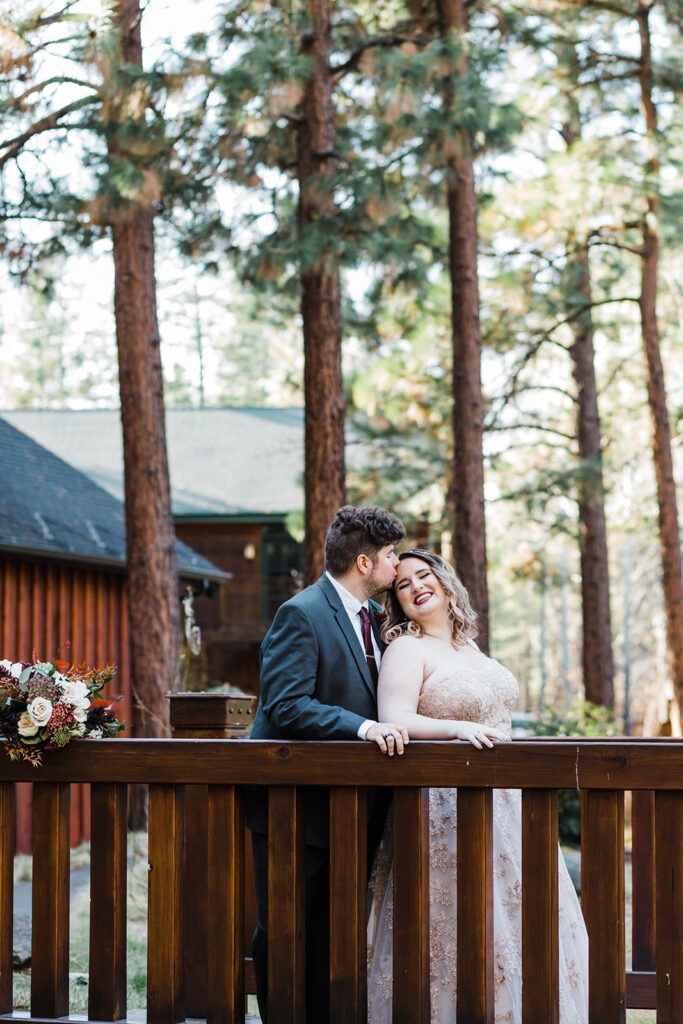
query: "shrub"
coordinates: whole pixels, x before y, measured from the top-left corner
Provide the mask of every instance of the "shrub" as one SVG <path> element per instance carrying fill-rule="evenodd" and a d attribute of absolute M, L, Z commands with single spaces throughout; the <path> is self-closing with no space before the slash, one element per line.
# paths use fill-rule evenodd
<path fill-rule="evenodd" d="M 533 728 L 533 734 L 537 736 L 588 737 L 617 735 L 617 730 L 613 713 L 605 707 L 583 700 L 579 700 L 569 707 L 558 711 L 546 707 L 540 714 Z M 579 847 L 581 838 L 581 806 L 579 789 L 558 791 L 558 828 L 561 845 Z"/>

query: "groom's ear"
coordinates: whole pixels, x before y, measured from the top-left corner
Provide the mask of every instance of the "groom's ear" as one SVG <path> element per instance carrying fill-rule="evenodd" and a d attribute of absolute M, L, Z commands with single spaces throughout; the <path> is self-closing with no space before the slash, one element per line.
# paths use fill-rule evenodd
<path fill-rule="evenodd" d="M 368 575 L 372 571 L 374 564 L 371 558 L 366 554 L 362 553 L 357 556 L 355 564 L 359 572 L 364 576 Z"/>

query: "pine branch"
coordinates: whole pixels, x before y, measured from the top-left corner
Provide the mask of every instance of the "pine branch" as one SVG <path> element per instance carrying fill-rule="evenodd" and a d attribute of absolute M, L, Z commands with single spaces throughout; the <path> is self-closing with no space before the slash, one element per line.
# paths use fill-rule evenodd
<path fill-rule="evenodd" d="M 65 84 L 73 84 L 96 92 L 97 88 L 93 83 L 68 76 L 54 76 L 44 81 L 34 84 L 22 94 L 13 98 L 12 103 L 16 105 L 22 104 L 31 94 L 41 91 L 52 85 Z"/>
<path fill-rule="evenodd" d="M 642 247 L 629 246 L 625 243 L 617 241 L 614 237 L 607 237 L 602 234 L 602 228 L 593 234 L 589 240 L 589 244 L 591 247 L 600 245 L 607 246 L 628 252 L 642 258 L 643 252 Z M 631 299 L 626 297 L 622 300 L 604 300 L 607 301 L 639 301 L 636 299 Z M 637 225 L 628 225 L 634 227 Z"/>
<path fill-rule="evenodd" d="M 569 325 L 589 310 L 605 305 L 624 302 L 639 302 L 638 298 L 626 297 L 611 298 L 584 303 L 577 307 L 569 314 L 541 333 L 522 356 L 514 370 L 509 389 L 501 398 L 499 408 L 493 414 L 485 429 L 499 429 L 495 426 L 498 413 L 520 392 L 519 381 L 523 370 L 537 353 L 544 342 L 558 345 L 566 352 L 566 347 L 551 337 L 552 333 L 561 327 Z"/>
<path fill-rule="evenodd" d="M 555 428 L 538 423 L 523 423 L 495 425 L 486 426 L 486 431 L 491 433 L 496 432 L 503 432 L 521 430 L 535 430 L 554 435 L 568 441 L 575 442 L 576 439 L 574 434 L 567 433 Z"/>
<path fill-rule="evenodd" d="M 43 28 L 59 22 L 68 16 L 68 12 L 77 5 L 77 0 L 68 0 L 63 9 L 51 15 L 38 17 L 30 26 L 33 29 Z"/>
<path fill-rule="evenodd" d="M 6 150 L 0 157 L 0 169 L 10 160 L 18 156 L 27 142 L 36 135 L 62 127 L 60 123 L 61 119 L 71 113 L 95 102 L 99 102 L 99 96 L 86 97 L 67 105 L 39 120 L 23 133 L 15 138 L 0 144 L 0 150 Z"/>
<path fill-rule="evenodd" d="M 348 59 L 341 64 L 331 67 L 331 72 L 334 77 L 340 76 L 357 67 L 366 51 L 372 49 L 391 48 L 400 46 L 406 43 L 412 43 L 420 47 L 427 45 L 433 40 L 426 37 L 400 34 L 394 34 L 385 36 L 371 38 L 364 41 L 351 55 Z"/>

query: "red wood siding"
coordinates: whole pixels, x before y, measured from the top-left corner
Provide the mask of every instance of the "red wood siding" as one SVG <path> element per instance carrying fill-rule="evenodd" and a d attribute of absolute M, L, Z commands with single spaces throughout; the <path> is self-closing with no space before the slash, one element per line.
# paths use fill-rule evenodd
<path fill-rule="evenodd" d="M 122 694 L 122 699 L 117 706 L 118 717 L 128 719 L 130 714 L 130 690 L 126 580 L 123 573 L 96 569 L 72 567 L 55 563 L 2 557 L 0 561 L 0 658 L 29 661 L 34 649 L 41 659 L 50 660 L 58 655 L 64 660 L 90 666 L 113 663 L 118 666 L 117 676 L 107 691 L 107 695 Z M 87 786 L 75 784 L 72 788 L 71 815 L 71 845 L 90 839 L 90 803 Z M 17 848 L 19 852 L 31 852 L 31 783 L 21 783 L 17 789 Z M 70 649 L 65 648 L 66 641 L 70 641 Z"/>

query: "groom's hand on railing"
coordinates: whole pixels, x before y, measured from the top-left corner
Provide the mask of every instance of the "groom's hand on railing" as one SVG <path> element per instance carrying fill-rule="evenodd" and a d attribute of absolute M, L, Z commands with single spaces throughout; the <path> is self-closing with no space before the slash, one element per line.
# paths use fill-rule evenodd
<path fill-rule="evenodd" d="M 409 736 L 406 728 L 395 723 L 385 723 L 379 722 L 371 725 L 365 734 L 364 739 L 376 743 L 382 752 L 392 757 L 395 753 L 402 755 L 405 747 L 409 742 Z"/>

